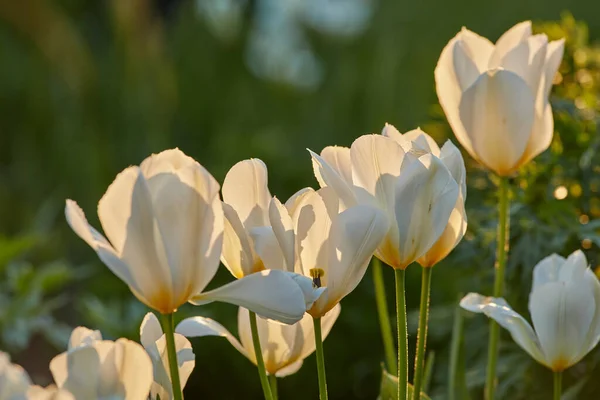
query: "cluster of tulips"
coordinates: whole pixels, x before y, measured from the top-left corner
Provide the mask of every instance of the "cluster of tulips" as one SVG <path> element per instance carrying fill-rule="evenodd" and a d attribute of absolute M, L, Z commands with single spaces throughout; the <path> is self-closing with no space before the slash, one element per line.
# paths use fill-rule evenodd
<path fill-rule="evenodd" d="M 196 362 L 188 337 L 222 336 L 257 367 L 265 399 L 277 399 L 277 379 L 297 372 L 306 357 L 316 351 L 320 399 L 327 399 L 323 342 L 340 313 L 340 302 L 359 285 L 374 254 L 375 280 L 383 336 L 387 370 L 398 377 L 398 399 L 421 398 L 432 267 L 444 259 L 461 240 L 467 228 L 465 167 L 461 153 L 450 140 L 440 148 L 430 136 L 418 128 L 403 134 L 387 123 L 381 134 L 361 135 L 349 148 L 333 146 L 311 154 L 314 173 L 320 189 L 303 188 L 284 202 L 269 193 L 266 164 L 257 159 L 242 160 L 230 169 L 221 187 L 208 171 L 178 149 L 164 151 L 120 172 L 98 204 L 98 214 L 105 236 L 89 225 L 82 210 L 71 199 L 66 202 L 66 219 L 75 233 L 94 249 L 103 263 L 129 287 L 134 296 L 157 313 L 147 313 L 140 328 L 140 344 L 126 339 L 104 340 L 100 332 L 78 327 L 72 332 L 67 351 L 53 358 L 49 366 L 56 384 L 45 388 L 32 385 L 27 374 L 4 354 L 0 354 L 0 399 L 173 399 L 178 400 Z M 500 325 L 510 331 L 514 340 L 537 361 L 554 371 L 555 399 L 561 398 L 561 372 L 583 358 L 600 340 L 600 284 L 579 250 L 566 259 L 554 254 L 535 265 L 529 306 L 533 327 L 503 300 L 503 282 L 508 250 L 508 178 L 549 146 L 553 133 L 553 118 L 548 96 L 562 58 L 563 41 L 548 42 L 546 35 L 532 35 L 530 22 L 523 22 L 508 30 L 495 44 L 464 28 L 444 48 L 434 73 L 439 99 L 458 141 L 473 158 L 499 177 L 497 262 L 493 298 L 471 293 L 461 301 L 462 308 L 491 317 L 486 399 L 494 399 Z M 422 292 L 413 384 L 408 384 L 408 349 L 404 281 L 406 268 L 415 262 L 422 267 Z M 217 301 L 238 305 L 238 338 L 217 322 L 200 316 L 185 319 L 174 327 L 173 316 L 179 307 L 188 302 L 198 306 Z M 381 260 L 394 269 L 396 282 L 397 348 L 394 343 L 382 287 Z M 236 280 L 212 290 L 205 291 L 221 261 Z"/>

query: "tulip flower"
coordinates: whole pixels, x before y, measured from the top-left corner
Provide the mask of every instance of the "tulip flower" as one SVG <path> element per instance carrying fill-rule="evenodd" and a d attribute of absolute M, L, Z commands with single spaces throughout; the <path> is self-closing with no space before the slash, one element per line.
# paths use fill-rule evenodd
<path fill-rule="evenodd" d="M 126 339 L 119 339 L 115 342 L 107 340 L 102 340 L 100 333 L 83 327 L 78 327 L 72 333 L 67 351 L 55 357 L 50 364 L 50 370 L 58 387 L 72 393 L 75 399 L 98 400 L 146 400 L 153 382 L 152 365 L 150 358 L 141 345 Z"/>
<path fill-rule="evenodd" d="M 60 389 L 53 385 L 43 388 L 39 386 L 35 385 L 36 386 L 31 386 L 27 392 L 26 400 L 77 400 L 72 393 L 64 389 Z"/>
<path fill-rule="evenodd" d="M 439 149 L 428 142 L 428 136 L 418 132 L 402 135 L 390 126 L 386 126 L 382 135 L 365 135 L 355 140 L 350 149 L 342 147 L 327 147 L 318 155 L 312 152 L 314 174 L 322 187 L 330 187 L 339 195 L 342 209 L 357 204 L 374 205 L 384 212 L 390 224 L 388 232 L 375 251 L 375 256 L 395 269 L 399 341 L 398 375 L 399 399 L 405 399 L 407 391 L 408 365 L 404 279 L 404 270 L 413 262 L 419 260 L 429 267 L 446 256 L 464 234 L 460 225 L 464 215 L 460 210 L 461 205 L 459 185 L 455 179 L 460 179 L 460 165 L 454 149 L 449 144 L 444 152 L 457 177 L 434 152 Z M 386 352 L 393 352 L 393 346 L 386 345 Z M 384 329 L 384 338 L 388 338 L 390 329 Z M 388 314 L 386 310 L 379 310 L 379 315 Z M 387 360 L 393 360 L 393 355 L 387 354 Z M 411 139 L 418 139 L 414 145 Z M 450 221 L 452 213 L 456 216 Z"/>
<path fill-rule="evenodd" d="M 155 400 L 159 398 L 162 400 L 168 400 L 173 399 L 173 394 L 166 339 L 158 319 L 153 313 L 147 313 L 142 322 L 140 329 L 140 334 L 141 342 L 150 357 L 153 365 L 154 377 L 154 381 L 151 387 L 150 396 L 151 400 Z M 183 389 L 187 381 L 195 366 L 195 357 L 190 342 L 182 335 L 175 333 L 175 347 L 177 355 L 177 362 L 181 388 Z"/>
<path fill-rule="evenodd" d="M 534 268 L 532 288 L 529 299 L 529 306 L 533 327 L 520 315 L 511 309 L 507 302 L 501 298 L 485 297 L 475 293 L 471 293 L 461 300 L 460 306 L 472 312 L 484 313 L 510 332 L 516 343 L 538 362 L 555 372 L 559 394 L 555 392 L 555 398 L 560 398 L 560 373 L 578 362 L 597 345 L 600 339 L 600 283 L 594 273 L 589 268 L 584 254 L 579 250 L 573 253 L 566 259 L 558 255 L 554 254 L 540 261 Z"/>
<path fill-rule="evenodd" d="M 175 148 L 147 158 L 139 167 L 130 167 L 119 174 L 99 203 L 98 214 L 108 240 L 88 224 L 84 214 L 74 201 L 67 200 L 65 213 L 69 224 L 75 232 L 95 250 L 102 261 L 129 286 L 135 296 L 146 305 L 164 314 L 169 314 L 188 301 L 198 304 L 221 301 L 243 306 L 264 316 L 292 324 L 301 319 L 308 303 L 313 301 L 305 296 L 312 295 L 311 283 L 285 273 L 264 271 L 208 292 L 202 292 L 217 271 L 223 235 L 223 217 L 221 203 L 218 196 L 219 186 L 212 176 L 197 162 Z"/>
<path fill-rule="evenodd" d="M 24 399 L 27 392 L 31 385 L 31 382 L 29 376 L 21 366 L 10 363 L 10 356 L 6 353 L 0 351 L 0 400 Z"/>
<path fill-rule="evenodd" d="M 258 328 L 262 351 L 262 356 L 265 361 L 265 368 L 269 375 L 281 378 L 293 374 L 298 371 L 303 364 L 303 360 L 315 351 L 315 342 L 312 317 L 306 313 L 303 319 L 293 325 L 284 325 L 274 321 L 263 319 L 258 319 Z M 253 345 L 248 311 L 240 306 L 238 313 L 238 326 L 239 340 L 219 323 L 209 318 L 199 317 L 194 317 L 183 320 L 176 328 L 176 332 L 187 337 L 218 336 L 226 338 L 238 351 L 256 365 L 257 361 Z M 322 321 L 324 339 L 328 334 L 340 313 L 341 308 L 339 304 L 324 316 Z"/>
<path fill-rule="evenodd" d="M 435 71 L 436 88 L 440 103 L 458 140 L 474 159 L 501 176 L 511 175 L 520 167 L 548 148 L 553 137 L 553 121 L 551 105 L 548 100 L 553 80 L 563 56 L 564 40 L 549 42 L 545 34 L 532 35 L 530 20 L 516 25 L 501 36 L 495 45 L 485 38 L 464 28 L 443 49 Z"/>

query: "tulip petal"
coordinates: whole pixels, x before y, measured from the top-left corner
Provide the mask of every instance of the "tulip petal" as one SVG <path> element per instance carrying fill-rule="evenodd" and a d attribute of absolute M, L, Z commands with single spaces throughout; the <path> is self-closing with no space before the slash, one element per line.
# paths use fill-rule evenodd
<path fill-rule="evenodd" d="M 464 160 L 460 151 L 450 140 L 447 140 L 442 147 L 440 153 L 439 157 L 450 172 L 452 176 L 459 186 L 461 194 L 463 198 L 463 202 L 466 201 L 467 192 L 466 181 L 466 170 Z"/>
<path fill-rule="evenodd" d="M 25 370 L 21 366 L 10 362 L 10 356 L 6 353 L 0 351 L 0 396 L 2 399 L 13 400 L 18 400 L 23 399 L 24 396 L 31 384 L 31 380 Z"/>
<path fill-rule="evenodd" d="M 581 350 L 587 347 L 587 337 L 593 321 L 596 306 L 593 301 L 593 293 L 585 278 L 581 277 L 567 282 L 551 282 L 536 288 L 530 295 L 530 306 L 532 321 L 547 361 L 546 365 L 554 371 L 561 371 L 578 362 L 583 355 Z"/>
<path fill-rule="evenodd" d="M 410 140 L 414 147 L 416 146 L 420 150 L 426 153 L 432 153 L 435 157 L 440 157 L 440 149 L 439 147 L 433 138 L 419 128 L 407 132 L 403 135 L 406 139 Z"/>
<path fill-rule="evenodd" d="M 154 313 L 148 312 L 144 317 L 142 322 L 140 326 L 140 341 L 143 347 L 147 349 L 155 345 L 158 340 L 163 336 L 162 328 L 158 319 Z"/>
<path fill-rule="evenodd" d="M 514 341 L 532 357 L 540 363 L 546 365 L 546 360 L 541 346 L 537 336 L 530 324 L 520 315 L 514 311 L 502 298 L 485 297 L 479 294 L 474 293 L 470 293 L 460 301 L 460 306 L 466 310 L 476 313 L 483 313 L 494 320 L 501 326 L 509 331 Z"/>
<path fill-rule="evenodd" d="M 459 195 L 458 185 L 440 159 L 428 154 L 415 161 L 404 171 L 396 185 L 396 220 L 399 231 L 399 253 L 401 258 L 396 268 L 404 268 L 427 252 L 437 241 L 445 230 Z"/>
<path fill-rule="evenodd" d="M 107 236 L 123 262 L 127 265 L 134 283 L 127 282 L 134 290 L 134 294 L 139 294 L 143 296 L 140 300 L 144 301 L 149 307 L 166 312 L 172 312 L 177 306 L 173 297 L 173 282 L 170 269 L 165 254 L 165 247 L 157 228 L 150 191 L 146 180 L 138 167 L 129 167 L 119 174 L 98 203 L 98 213 L 100 221 Z"/>
<path fill-rule="evenodd" d="M 186 337 L 191 337 L 218 336 L 226 338 L 238 351 L 246 357 L 249 358 L 249 354 L 242 345 L 227 329 L 217 322 L 209 318 L 197 316 L 197 317 L 186 318 L 178 324 L 175 330 L 178 333 Z"/>
<path fill-rule="evenodd" d="M 525 21 L 515 25 L 503 34 L 496 43 L 494 51 L 490 58 L 489 67 L 491 69 L 499 65 L 498 60 L 500 60 L 510 51 L 529 38 L 532 34 L 531 21 Z"/>
<path fill-rule="evenodd" d="M 324 160 L 337 172 L 349 187 L 352 187 L 352 176 L 350 152 L 350 148 L 339 146 L 329 146 L 322 149 L 320 156 Z"/>
<path fill-rule="evenodd" d="M 559 40 L 550 42 L 547 47 L 546 60 L 544 72 L 544 79 L 543 77 L 544 85 L 543 94 L 546 99 L 549 96 L 555 76 L 557 72 L 563 58 L 565 39 L 561 39 Z"/>
<path fill-rule="evenodd" d="M 218 267 L 221 249 L 223 226 L 221 204 L 219 197 L 219 185 L 207 170 L 187 156 L 183 156 L 184 166 L 175 169 L 175 172 L 161 172 L 147 179 L 149 189 L 153 199 L 152 209 L 161 237 L 161 241 L 164 245 L 164 253 L 172 281 L 174 300 L 176 306 L 184 304 L 192 294 L 202 291 L 215 274 Z"/>
<path fill-rule="evenodd" d="M 267 270 L 252 274 L 208 292 L 198 294 L 190 301 L 194 304 L 201 305 L 216 301 L 220 301 L 244 307 L 266 318 L 274 319 L 291 325 L 301 319 L 306 310 L 305 296 L 298 284 L 287 272 L 275 270 Z M 310 278 L 303 278 L 310 282 Z"/>
<path fill-rule="evenodd" d="M 55 385 L 50 385 L 44 388 L 37 386 L 31 386 L 27 391 L 26 399 L 29 400 L 76 400 L 73 394 L 66 390 L 57 388 Z M 8 399 L 15 399 L 9 394 Z"/>
<path fill-rule="evenodd" d="M 263 161 L 259 159 L 249 159 L 237 163 L 230 169 L 225 178 L 222 189 L 223 201 L 233 207 L 236 211 L 245 228 L 248 229 L 255 227 L 268 225 L 268 217 L 267 213 L 271 195 L 268 188 L 268 179 L 267 168 Z"/>
<path fill-rule="evenodd" d="M 254 244 L 254 249 L 264 264 L 266 269 L 273 269 L 285 271 L 287 270 L 285 257 L 283 253 L 273 231 L 273 228 L 269 226 L 263 227 L 251 228 L 250 235 Z"/>
<path fill-rule="evenodd" d="M 303 364 L 303 360 L 299 360 L 277 371 L 278 372 L 274 375 L 278 378 L 282 378 L 293 374 L 300 370 Z"/>
<path fill-rule="evenodd" d="M 222 204 L 224 215 L 224 236 L 221 259 L 226 268 L 230 271 L 233 276 L 239 279 L 251 273 L 256 272 L 255 267 L 260 261 L 255 253 L 253 249 L 253 244 L 236 211 L 228 204 L 224 203 Z"/>
<path fill-rule="evenodd" d="M 98 353 L 94 347 L 86 346 L 74 350 L 67 355 L 67 353 L 60 354 L 50 361 L 50 370 L 57 385 L 62 388 L 69 391 L 78 399 L 97 399 L 96 391 L 99 384 L 100 359 Z"/>
<path fill-rule="evenodd" d="M 481 75 L 473 86 L 464 93 L 460 103 L 460 117 L 480 162 L 500 175 L 506 175 L 511 173 L 519 167 L 518 163 L 524 153 L 533 126 L 534 106 L 534 98 L 526 83 L 518 76 L 511 72 L 503 70 L 493 70 Z"/>
<path fill-rule="evenodd" d="M 297 256 L 301 261 L 302 274 L 306 276 L 311 276 L 311 270 L 316 269 L 321 269 L 325 272 L 322 282 L 322 286 L 327 286 L 327 278 L 328 274 L 327 269 L 327 244 L 332 223 L 331 218 L 332 215 L 337 215 L 338 210 L 338 206 L 334 204 L 337 197 L 334 191 L 331 187 L 326 187 L 317 191 L 306 195 L 301 205 L 299 205 L 296 213 L 293 217 L 295 227 Z"/>
<path fill-rule="evenodd" d="M 301 204 L 305 196 L 314 191 L 314 189 L 310 187 L 306 187 L 301 189 L 295 193 L 285 202 L 285 206 L 290 216 L 294 216 L 297 206 Z"/>
<path fill-rule="evenodd" d="M 153 154 L 145 159 L 140 165 L 140 169 L 147 180 L 159 174 L 170 173 L 177 174 L 177 171 L 188 167 L 198 165 L 198 164 L 193 158 L 188 156 L 177 148 L 173 149 L 165 150 L 157 154 Z"/>
<path fill-rule="evenodd" d="M 116 251 L 108 241 L 94 228 L 88 223 L 84 213 L 74 200 L 66 199 L 65 214 L 66 218 L 69 225 L 77 235 L 96 251 L 102 262 L 120 279 L 128 285 L 140 290 L 132 276 L 127 265 L 120 259 Z"/>
<path fill-rule="evenodd" d="M 523 155 L 519 162 L 519 166 L 525 164 L 544 151 L 549 147 L 552 141 L 554 129 L 554 122 L 551 105 L 547 101 L 546 99 L 538 100 L 541 104 L 536 105 L 536 111 L 535 118 L 530 137 Z"/>
<path fill-rule="evenodd" d="M 327 286 L 328 291 L 327 304 L 323 304 L 319 311 L 322 316 L 326 313 L 345 296 L 352 292 L 363 278 L 373 253 L 387 233 L 389 225 L 385 213 L 375 207 L 360 205 L 351 208 L 339 214 L 332 224 L 329 244 L 329 252 Z M 314 309 L 312 313 L 314 317 Z"/>
<path fill-rule="evenodd" d="M 581 277 L 587 269 L 587 262 L 585 256 L 581 250 L 578 250 L 571 254 L 568 259 L 556 254 L 546 257 L 536 264 L 533 271 L 533 278 L 532 291 L 546 284 L 554 282 L 561 282 L 565 283 L 576 277 Z"/>
<path fill-rule="evenodd" d="M 309 150 L 311 155 L 314 173 L 321 187 L 331 187 L 337 194 L 341 201 L 343 210 L 357 203 L 351 185 L 347 182 L 343 176 L 343 172 L 336 169 L 336 165 L 330 165 L 324 158 Z"/>
<path fill-rule="evenodd" d="M 102 336 L 100 331 L 96 330 L 92 330 L 85 327 L 79 326 L 74 329 L 71 334 L 68 345 L 69 350 L 76 348 L 76 347 L 93 345 L 93 343 L 97 341 L 102 340 Z"/>
<path fill-rule="evenodd" d="M 292 272 L 301 272 L 299 271 L 295 271 L 295 238 L 293 221 L 286 207 L 282 205 L 280 201 L 275 197 L 273 197 L 269 207 L 269 218 L 271 226 L 284 258 L 286 270 Z"/>
<path fill-rule="evenodd" d="M 169 358 L 165 336 L 163 334 L 158 340 L 146 349 L 152 360 L 154 373 L 154 381 L 151 388 L 151 400 L 162 399 L 169 399 L 173 398 L 172 391 L 172 383 L 170 371 Z M 179 377 L 181 388 L 184 388 L 195 365 L 195 356 L 193 352 L 191 344 L 183 335 L 175 333 L 174 337 L 179 373 Z"/>
<path fill-rule="evenodd" d="M 400 145 L 405 152 L 409 152 L 412 148 L 412 144 L 411 144 L 410 140 L 400 133 L 396 127 L 386 122 L 382 130 L 381 135 L 389 138 L 393 140 Z"/>

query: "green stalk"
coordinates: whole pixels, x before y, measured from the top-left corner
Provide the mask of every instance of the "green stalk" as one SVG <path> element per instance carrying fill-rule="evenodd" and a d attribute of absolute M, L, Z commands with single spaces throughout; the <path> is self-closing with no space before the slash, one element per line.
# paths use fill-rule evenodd
<path fill-rule="evenodd" d="M 278 394 L 277 381 L 277 377 L 274 375 L 269 375 L 269 378 L 270 386 L 273 397 L 274 400 L 278 400 Z"/>
<path fill-rule="evenodd" d="M 417 342 L 417 348 L 415 360 L 414 375 L 414 383 L 413 400 L 419 400 L 422 386 L 425 350 L 426 346 L 429 309 L 430 291 L 432 268 L 428 267 L 429 268 L 422 268 L 422 276 L 421 293 L 419 319 L 419 324 Z"/>
<path fill-rule="evenodd" d="M 463 338 L 464 324 L 463 315 L 459 306 L 456 305 L 452 333 L 450 355 L 448 392 L 447 395 L 448 400 L 455 400 L 460 397 L 457 393 L 459 387 L 462 387 L 462 379 L 465 379 L 462 373 L 461 357 L 463 342 Z"/>
<path fill-rule="evenodd" d="M 397 375 L 397 368 L 396 353 L 391 325 L 389 317 L 389 313 L 387 303 L 382 268 L 380 260 L 373 256 L 372 263 L 373 277 L 375 289 L 376 302 L 381 331 L 384 347 L 386 362 L 386 367 L 388 372 L 393 375 Z"/>
<path fill-rule="evenodd" d="M 261 348 L 260 340 L 258 334 L 257 322 L 256 320 L 257 316 L 254 312 L 250 311 L 249 316 L 253 342 L 254 350 L 257 362 L 257 366 L 259 374 L 261 385 L 263 390 L 264 396 L 266 400 L 274 400 L 269 383 L 267 376 Z"/>
<path fill-rule="evenodd" d="M 432 351 L 428 353 L 425 364 L 425 369 L 423 381 L 423 387 L 422 392 L 427 393 L 429 392 L 435 358 L 435 352 Z"/>
<path fill-rule="evenodd" d="M 325 367 L 323 347 L 321 328 L 321 318 L 313 318 L 315 338 L 317 363 L 320 400 L 328 400 Z"/>
<path fill-rule="evenodd" d="M 561 399 L 562 389 L 562 371 L 556 371 L 552 374 L 554 374 L 554 392 L 553 399 L 555 400 L 559 400 Z"/>
<path fill-rule="evenodd" d="M 507 177 L 501 177 L 500 180 L 498 198 L 498 212 L 499 216 L 497 236 L 497 247 L 495 271 L 494 297 L 503 297 L 504 287 L 504 279 L 507 257 L 509 246 L 509 186 Z M 496 368 L 498 356 L 499 342 L 500 334 L 499 325 L 492 319 L 490 319 L 490 332 L 488 350 L 488 360 L 485 389 L 485 400 L 493 400 L 494 396 L 496 380 Z"/>
<path fill-rule="evenodd" d="M 401 269 L 395 269 L 396 306 L 397 316 L 398 340 L 398 400 L 407 400 L 408 368 L 408 354 L 407 321 L 405 297 L 405 270 Z"/>
<path fill-rule="evenodd" d="M 176 347 L 174 337 L 174 333 L 173 312 L 168 314 L 160 314 L 160 320 L 161 326 L 166 339 L 170 373 L 173 395 L 173 400 L 183 400 L 182 390 L 180 381 Z"/>

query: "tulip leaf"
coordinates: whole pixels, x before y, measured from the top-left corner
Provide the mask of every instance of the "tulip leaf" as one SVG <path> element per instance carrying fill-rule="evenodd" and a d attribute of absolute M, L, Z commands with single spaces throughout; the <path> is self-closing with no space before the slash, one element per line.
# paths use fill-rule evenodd
<path fill-rule="evenodd" d="M 383 365 L 382 368 L 382 378 L 380 392 L 378 400 L 396 400 L 398 396 L 397 397 L 397 392 L 398 378 L 387 371 Z M 408 385 L 407 398 L 412 398 L 413 392 L 413 386 L 409 383 Z M 425 394 L 426 393 L 421 392 L 420 400 L 431 400 L 431 398 Z"/>

